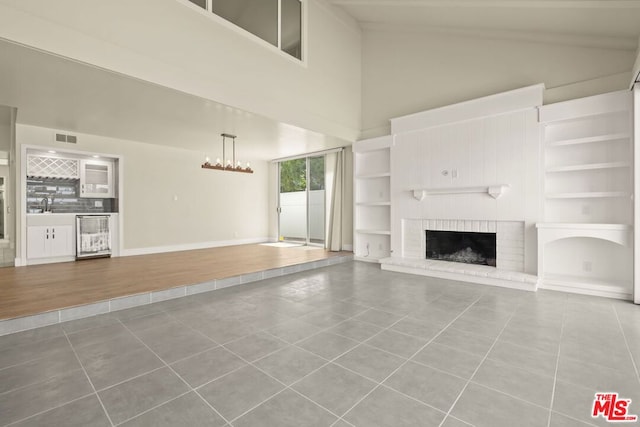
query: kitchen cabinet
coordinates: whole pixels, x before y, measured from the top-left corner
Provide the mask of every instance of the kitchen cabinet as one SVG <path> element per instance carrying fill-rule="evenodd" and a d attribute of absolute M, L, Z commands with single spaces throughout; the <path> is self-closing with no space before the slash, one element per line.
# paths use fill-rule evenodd
<path fill-rule="evenodd" d="M 70 225 L 58 225 L 54 226 L 31 226 L 27 227 L 27 259 L 66 257 L 73 256 L 74 250 L 73 227 Z"/>
<path fill-rule="evenodd" d="M 27 155 L 27 176 L 32 177 L 52 178 L 73 179 L 78 179 L 79 175 L 79 160 L 77 159 L 54 156 L 36 155 Z"/>
<path fill-rule="evenodd" d="M 86 160 L 84 159 L 80 161 L 80 197 L 89 198 L 110 198 L 114 197 L 113 173 L 113 162 L 100 160 Z"/>

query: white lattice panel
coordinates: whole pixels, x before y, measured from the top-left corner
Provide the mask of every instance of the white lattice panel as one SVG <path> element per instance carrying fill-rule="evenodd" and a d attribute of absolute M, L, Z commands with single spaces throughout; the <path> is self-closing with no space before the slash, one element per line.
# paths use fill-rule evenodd
<path fill-rule="evenodd" d="M 75 159 L 57 158 L 31 155 L 27 156 L 27 176 L 58 178 L 68 178 L 75 179 L 79 178 L 79 161 Z"/>

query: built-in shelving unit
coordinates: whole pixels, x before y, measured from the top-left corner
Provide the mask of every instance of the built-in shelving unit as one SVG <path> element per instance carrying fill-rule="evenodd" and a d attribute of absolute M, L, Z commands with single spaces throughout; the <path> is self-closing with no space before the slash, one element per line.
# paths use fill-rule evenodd
<path fill-rule="evenodd" d="M 630 196 L 629 192 L 619 192 L 611 191 L 609 192 L 580 192 L 558 193 L 547 193 L 546 196 L 547 199 L 578 199 L 601 198 L 609 198 L 628 197 Z"/>
<path fill-rule="evenodd" d="M 364 202 L 360 203 L 357 203 L 358 206 L 389 206 L 392 204 L 389 202 Z"/>
<path fill-rule="evenodd" d="M 632 292 L 631 281 L 633 264 L 631 241 L 633 227 L 632 192 L 632 100 L 628 91 L 605 94 L 540 107 L 540 120 L 543 130 L 543 222 L 538 224 L 538 273 L 541 287 L 618 298 L 630 298 Z"/>
<path fill-rule="evenodd" d="M 595 163 L 591 164 L 582 164 L 562 166 L 550 167 L 546 169 L 546 173 L 559 172 L 564 172 L 581 171 L 601 169 L 609 169 L 630 167 L 630 162 L 626 161 L 620 161 L 616 162 Z"/>
<path fill-rule="evenodd" d="M 359 260 L 375 262 L 390 256 L 390 211 L 391 207 L 390 196 L 390 149 L 392 142 L 392 136 L 388 136 L 355 142 L 353 147 L 354 153 L 354 221 L 355 225 L 354 242 L 354 257 Z"/>
<path fill-rule="evenodd" d="M 391 176 L 389 172 L 384 172 L 386 173 L 378 173 L 363 175 L 359 175 L 355 177 L 358 179 L 369 179 L 378 178 L 389 177 Z"/>

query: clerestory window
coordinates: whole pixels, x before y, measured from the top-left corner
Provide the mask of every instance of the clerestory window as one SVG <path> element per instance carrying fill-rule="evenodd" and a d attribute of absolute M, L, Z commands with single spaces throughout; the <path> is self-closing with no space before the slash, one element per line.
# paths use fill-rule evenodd
<path fill-rule="evenodd" d="M 302 60 L 302 0 L 188 0 L 192 3 L 230 22 L 264 40 L 297 59 Z"/>

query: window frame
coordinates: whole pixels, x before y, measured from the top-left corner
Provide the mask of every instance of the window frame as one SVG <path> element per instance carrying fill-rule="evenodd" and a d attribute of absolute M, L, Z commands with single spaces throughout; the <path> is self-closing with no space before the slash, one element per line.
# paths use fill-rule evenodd
<path fill-rule="evenodd" d="M 203 8 L 189 0 L 177 0 L 178 2 L 187 6 L 196 11 L 209 17 L 209 18 L 231 30 L 273 51 L 277 52 L 282 56 L 293 62 L 306 68 L 308 55 L 307 52 L 307 30 L 308 26 L 307 5 L 307 0 L 299 0 L 301 7 L 301 57 L 300 59 L 282 50 L 282 0 L 278 0 L 278 25 L 277 40 L 278 46 L 276 46 L 258 36 L 226 19 L 212 12 L 212 0 L 206 0 L 206 8 Z"/>

